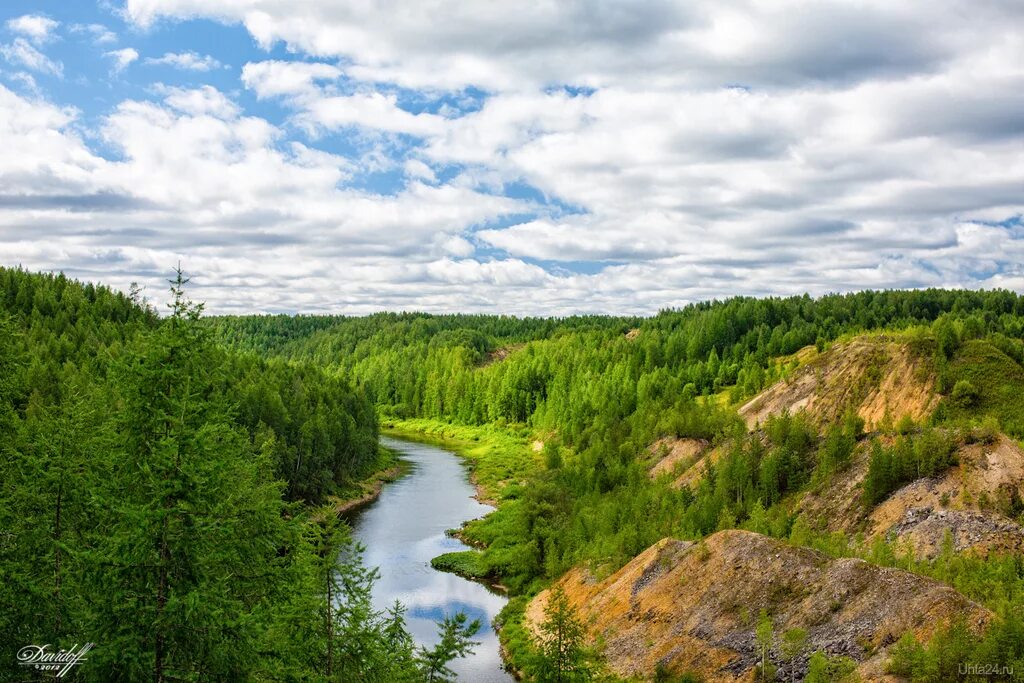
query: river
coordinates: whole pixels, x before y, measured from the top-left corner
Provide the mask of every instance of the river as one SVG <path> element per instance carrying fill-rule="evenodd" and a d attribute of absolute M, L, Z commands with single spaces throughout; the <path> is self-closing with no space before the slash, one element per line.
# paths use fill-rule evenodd
<path fill-rule="evenodd" d="M 484 683 L 508 682 L 514 679 L 502 669 L 497 637 L 490 624 L 506 602 L 506 598 L 481 584 L 432 568 L 429 560 L 442 553 L 468 549 L 461 541 L 445 536 L 445 530 L 459 527 L 464 521 L 483 516 L 494 508 L 476 501 L 465 464 L 454 454 L 441 448 L 384 437 L 382 441 L 412 464 L 412 471 L 397 481 L 386 484 L 378 498 L 348 517 L 355 539 L 365 546 L 364 564 L 379 567 L 380 577 L 373 589 L 374 605 L 380 609 L 391 606 L 397 598 L 407 609 L 407 626 L 418 644 L 432 645 L 437 642 L 435 623 L 444 616 L 461 611 L 482 623 L 475 640 L 480 642 L 472 655 L 449 664 L 461 680 Z"/>

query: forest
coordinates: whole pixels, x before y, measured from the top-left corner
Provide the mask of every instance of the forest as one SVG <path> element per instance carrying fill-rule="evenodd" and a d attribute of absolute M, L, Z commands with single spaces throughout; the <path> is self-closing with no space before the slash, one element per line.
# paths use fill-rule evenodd
<path fill-rule="evenodd" d="M 863 499 L 866 506 L 880 501 L 905 482 L 942 471 L 953 463 L 950 429 L 969 440 L 988 429 L 1024 438 L 1024 409 L 1019 401 L 1024 353 L 1024 298 L 1007 291 L 920 290 L 759 299 L 741 298 L 691 305 L 644 319 L 593 316 L 546 321 L 488 316 L 440 316 L 390 313 L 364 317 L 219 317 L 210 321 L 227 347 L 328 368 L 351 379 L 375 403 L 384 423 L 412 418 L 533 435 L 545 443 L 526 485 L 510 484 L 502 490 L 497 512 L 468 525 L 462 534 L 486 549 L 462 564 L 477 574 L 497 577 L 518 596 L 530 596 L 574 566 L 591 566 L 605 576 L 664 536 L 697 540 L 720 529 L 745 528 L 838 554 L 942 578 L 992 608 L 1002 617 L 986 647 L 996 648 L 995 661 L 1020 663 L 1024 653 L 1024 565 L 1020 558 L 917 562 L 890 548 L 858 546 L 855 539 L 837 540 L 808 526 L 792 509 L 791 494 L 827 486 L 830 476 L 846 467 L 856 446 L 867 442 L 872 454 Z M 798 414 L 770 418 L 759 434 L 748 433 L 733 407 L 793 371 L 796 351 L 812 345 L 820 351 L 840 340 L 866 334 L 897 336 L 937 368 L 939 389 L 946 395 L 929 424 L 891 424 L 894 442 L 865 433 L 863 422 L 851 414 L 822 431 Z M 649 479 L 647 445 L 664 436 L 697 438 L 721 445 L 725 452 L 695 487 L 672 488 Z M 916 651 L 916 680 L 950 680 L 952 658 L 935 672 L 938 649 Z M 513 655 L 530 647 L 516 623 L 525 600 L 512 600 L 503 636 Z M 1005 512 L 1015 517 L 1024 511 L 1011 503 Z M 459 566 L 458 558 L 443 558 L 445 564 Z"/>
<path fill-rule="evenodd" d="M 444 637 L 435 649 L 417 648 L 405 628 L 402 606 L 381 615 L 371 607 L 370 592 L 374 577 L 334 514 L 317 514 L 318 505 L 383 465 L 391 457 L 378 447 L 376 413 L 364 393 L 323 370 L 224 350 L 200 318 L 202 307 L 189 302 L 181 272 L 171 283 L 169 309 L 162 315 L 137 297 L 55 276 L 0 268 L 0 569 L 0 679 L 42 681 L 45 674 L 18 665 L 17 652 L 25 644 L 80 647 L 82 633 L 101 643 L 81 665 L 81 681 L 412 681 L 448 679 L 447 663 L 469 647 L 477 625 L 455 616 L 437 625 Z"/>
<path fill-rule="evenodd" d="M 502 636 L 514 667 L 538 680 L 576 680 L 531 647 L 519 622 L 526 600 L 573 567 L 585 565 L 606 576 L 663 537 L 699 540 L 721 529 L 744 528 L 840 557 L 855 557 L 940 579 L 992 609 L 998 617 L 983 644 L 968 648 L 954 627 L 941 643 L 901 642 L 895 666 L 914 680 L 950 680 L 948 649 L 1024 668 L 1024 562 L 1018 557 L 914 559 L 885 544 L 866 544 L 810 527 L 791 505 L 795 493 L 825 488 L 861 448 L 871 453 L 861 505 L 878 503 L 907 481 L 941 472 L 955 463 L 955 448 L 1000 432 L 1024 438 L 1024 298 L 1011 292 L 930 290 L 766 299 L 739 298 L 685 306 L 647 318 L 587 316 L 553 319 L 387 312 L 369 316 L 203 316 L 180 272 L 170 283 L 168 310 L 159 312 L 134 290 L 126 294 L 52 275 L 0 268 L 0 444 L 3 466 L 0 607 L 0 671 L 14 675 L 17 644 L 52 641 L 70 645 L 84 631 L 116 646 L 96 651 L 82 672 L 89 680 L 447 680 L 447 664 L 469 648 L 477 625 L 455 615 L 437 625 L 445 637 L 433 651 L 416 647 L 404 627 L 402 605 L 380 614 L 369 605 L 374 571 L 362 565 L 344 526 L 323 508 L 393 461 L 377 442 L 383 425 L 441 424 L 483 440 L 538 439 L 544 446 L 532 455 L 509 445 L 506 458 L 479 463 L 477 477 L 495 489 L 498 510 L 460 531 L 476 547 L 471 562 L 450 561 L 505 585 L 513 598 L 502 617 Z M 852 412 L 823 427 L 800 413 L 774 416 L 752 433 L 736 413 L 736 404 L 794 373 L 801 348 L 824 349 L 859 334 L 897 337 L 935 366 L 942 401 L 926 424 L 898 419 L 874 433 Z M 663 437 L 702 439 L 723 452 L 694 486 L 673 487 L 649 474 L 650 444 Z M 548 623 L 578 631 L 557 604 Z M 577 652 L 581 672 L 595 670 L 589 654 Z M 1019 519 L 1024 507 L 1010 499 L 1004 512 Z M 817 657 L 816 671 L 840 665 Z"/>

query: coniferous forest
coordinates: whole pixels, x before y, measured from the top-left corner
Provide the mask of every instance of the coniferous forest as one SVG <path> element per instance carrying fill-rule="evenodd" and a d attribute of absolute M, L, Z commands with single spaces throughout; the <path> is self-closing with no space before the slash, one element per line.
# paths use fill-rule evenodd
<path fill-rule="evenodd" d="M 428 0 L 4 0 L 0 25 L 0 683 L 1024 683 L 1024 0 L 648 0 Z"/>
<path fill-rule="evenodd" d="M 105 646 L 91 652 L 83 676 L 96 681 L 198 681 L 433 680 L 474 629 L 454 620 L 438 625 L 449 636 L 446 648 L 417 652 L 404 628 L 402 610 L 379 615 L 369 607 L 372 577 L 333 515 L 313 515 L 319 502 L 379 468 L 388 456 L 378 448 L 375 410 L 363 392 L 321 370 L 224 350 L 200 318 L 201 306 L 189 302 L 181 274 L 171 283 L 169 310 L 160 314 L 137 298 L 58 277 L 3 268 L 0 272 L 0 436 L 3 490 L 0 499 L 0 634 L 0 676 L 5 680 L 33 680 L 31 671 L 17 665 L 16 653 L 25 643 L 81 644 L 83 634 Z"/>
<path fill-rule="evenodd" d="M 544 612 L 538 645 L 522 623 L 528 601 L 576 566 L 606 577 L 665 537 L 701 542 L 719 530 L 744 529 L 834 557 L 854 557 L 941 581 L 992 612 L 983 634 L 956 620 L 927 638 L 892 633 L 890 673 L 914 680 L 953 680 L 963 661 L 993 662 L 1024 672 L 1024 560 L 1019 553 L 913 555 L 898 544 L 819 526 L 798 502 L 805 495 L 823 494 L 862 458 L 865 474 L 849 514 L 870 510 L 910 481 L 943 475 L 971 445 L 1024 437 L 1024 298 L 1005 291 L 894 291 L 779 299 L 738 298 L 668 310 L 650 318 L 584 317 L 554 319 L 391 313 L 363 317 L 301 316 L 204 317 L 180 272 L 171 282 L 164 312 L 138 297 L 62 277 L 0 270 L 0 426 L 3 452 L 2 545 L 2 670 L 15 677 L 17 644 L 36 641 L 72 644 L 84 634 L 106 646 L 93 652 L 81 675 L 102 681 L 171 680 L 447 680 L 449 661 L 470 650 L 477 625 L 456 614 L 437 624 L 445 638 L 432 650 L 416 647 L 403 624 L 402 605 L 381 613 L 369 603 L 374 569 L 362 565 L 345 527 L 323 504 L 350 496 L 366 478 L 394 463 L 377 441 L 381 429 L 442 433 L 457 442 L 491 444 L 490 456 L 473 459 L 476 479 L 496 498 L 497 510 L 459 530 L 477 549 L 434 565 L 503 584 L 512 598 L 502 615 L 501 634 L 511 666 L 527 679 L 549 681 L 615 678 L 559 587 Z M 852 340 L 897 342 L 934 373 L 939 401 L 927 419 L 887 413 L 869 425 L 848 406 L 824 422 L 807 411 L 784 411 L 748 428 L 737 408 L 768 388 L 793 381 L 812 353 L 823 360 Z M 796 631 L 773 637 L 770 615 L 763 615 L 762 676 L 771 662 L 803 661 L 805 680 L 838 680 L 852 671 L 854 659 L 805 645 Z M 683 487 L 649 471 L 663 439 L 693 440 L 718 453 Z M 1024 512 L 1019 496 L 980 505 L 1018 523 Z M 699 680 L 697 672 L 661 671 L 659 680 Z"/>

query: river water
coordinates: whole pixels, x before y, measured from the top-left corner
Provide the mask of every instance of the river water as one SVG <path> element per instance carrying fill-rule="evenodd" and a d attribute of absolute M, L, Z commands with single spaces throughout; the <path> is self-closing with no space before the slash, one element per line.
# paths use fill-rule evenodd
<path fill-rule="evenodd" d="M 385 484 L 378 498 L 349 517 L 355 539 L 366 547 L 364 563 L 379 568 L 380 577 L 373 589 L 374 604 L 380 609 L 391 606 L 397 598 L 406 608 L 408 626 L 417 643 L 429 646 L 436 643 L 436 621 L 460 611 L 481 622 L 481 629 L 473 639 L 480 642 L 473 654 L 449 664 L 462 681 L 486 683 L 512 681 L 511 676 L 502 670 L 497 637 L 490 623 L 507 601 L 505 597 L 478 583 L 430 567 L 430 559 L 442 553 L 468 549 L 464 543 L 445 535 L 445 530 L 459 527 L 464 521 L 483 516 L 494 508 L 474 500 L 474 487 L 469 483 L 467 467 L 455 454 L 441 448 L 384 437 L 383 444 L 400 452 L 413 467 L 411 472 L 397 481 Z"/>

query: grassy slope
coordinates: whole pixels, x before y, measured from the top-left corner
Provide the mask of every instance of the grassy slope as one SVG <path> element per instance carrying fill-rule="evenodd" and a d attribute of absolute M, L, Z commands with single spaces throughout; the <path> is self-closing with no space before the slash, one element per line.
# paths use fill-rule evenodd
<path fill-rule="evenodd" d="M 992 416 L 998 419 L 1004 431 L 1017 439 L 1024 438 L 1024 369 L 1013 360 L 987 341 L 976 340 L 964 343 L 947 366 L 945 381 L 951 388 L 960 380 L 969 381 L 978 391 L 978 401 L 972 406 L 956 406 L 952 401 L 946 400 L 940 410 L 941 416 L 954 420 L 965 418 Z"/>
<path fill-rule="evenodd" d="M 445 553 L 436 557 L 431 560 L 431 565 L 434 569 L 454 573 L 469 579 L 483 580 L 489 577 L 490 569 L 482 560 L 482 552 L 475 550 L 462 551 Z"/>

